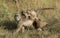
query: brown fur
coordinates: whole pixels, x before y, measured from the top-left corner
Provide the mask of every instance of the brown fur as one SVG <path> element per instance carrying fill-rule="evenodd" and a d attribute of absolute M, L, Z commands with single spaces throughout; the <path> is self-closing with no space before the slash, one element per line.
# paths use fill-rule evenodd
<path fill-rule="evenodd" d="M 19 22 L 19 24 L 17 25 L 19 25 L 17 30 L 15 31 L 18 32 L 22 30 L 25 30 L 21 27 L 27 26 L 29 27 L 33 27 L 32 24 L 33 24 L 33 20 L 27 20 Z"/>
<path fill-rule="evenodd" d="M 40 28 L 41 28 L 45 27 L 48 23 L 44 21 L 38 20 L 37 23 Z"/>
<path fill-rule="evenodd" d="M 28 27 L 26 26 L 30 27 L 33 27 L 34 29 L 34 25 L 33 24 L 35 20 L 37 24 L 36 27 L 39 28 L 43 28 L 43 27 L 47 25 L 45 24 L 49 24 L 40 20 L 42 19 L 39 19 L 35 11 L 29 11 L 28 13 L 24 13 L 26 17 L 24 20 L 21 16 L 21 19 L 23 20 L 19 21 L 18 27 L 19 28 L 15 31 L 18 32 L 22 30 L 24 31 L 24 27 L 25 29 L 24 25 L 25 26 Z M 30 20 L 30 18 L 31 18 L 31 19 Z"/>

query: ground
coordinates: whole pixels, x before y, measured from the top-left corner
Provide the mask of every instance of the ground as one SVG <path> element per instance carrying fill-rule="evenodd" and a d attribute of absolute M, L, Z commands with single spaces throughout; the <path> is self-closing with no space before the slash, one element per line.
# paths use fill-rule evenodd
<path fill-rule="evenodd" d="M 14 35 L 13 36 L 13 32 L 17 29 L 17 24 L 15 22 L 13 16 L 14 18 L 14 13 L 18 12 L 17 11 L 17 10 L 14 0 L 0 0 L 0 38 L 60 38 L 60 0 L 19 0 L 19 5 L 20 13 L 22 10 L 26 11 L 27 10 L 31 10 L 31 9 L 35 10 L 43 8 L 55 8 L 52 10 L 38 10 L 37 12 L 42 20 L 48 22 L 49 25 L 43 28 L 45 30 L 43 31 L 31 30 L 27 31 L 26 29 L 24 33 L 18 33 Z"/>

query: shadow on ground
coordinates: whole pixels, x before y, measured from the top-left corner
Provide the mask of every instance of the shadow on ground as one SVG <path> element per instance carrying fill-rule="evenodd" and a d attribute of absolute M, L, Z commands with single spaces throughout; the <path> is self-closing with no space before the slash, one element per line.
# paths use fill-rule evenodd
<path fill-rule="evenodd" d="M 17 27 L 17 23 L 14 21 L 10 21 L 6 20 L 0 23 L 1 25 L 1 27 L 5 28 L 3 29 L 11 30 L 15 30 Z"/>

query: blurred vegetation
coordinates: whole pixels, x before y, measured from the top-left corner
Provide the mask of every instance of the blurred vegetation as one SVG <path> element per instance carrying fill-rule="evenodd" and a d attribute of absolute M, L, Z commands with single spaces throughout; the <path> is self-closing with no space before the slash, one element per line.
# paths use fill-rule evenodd
<path fill-rule="evenodd" d="M 19 0 L 19 8 L 21 13 L 21 10 L 25 10 L 23 11 L 34 9 L 32 10 L 36 10 L 42 8 L 54 8 L 54 10 L 41 10 L 37 11 L 37 12 L 42 20 L 43 20 L 49 23 L 49 26 L 42 28 L 45 29 L 45 31 L 41 31 L 39 32 L 35 30 L 31 31 L 25 31 L 25 33 L 19 34 L 15 34 L 17 35 L 13 37 L 13 32 L 12 31 L 17 28 L 16 24 L 17 25 L 14 21 L 14 13 L 18 12 L 17 11 L 15 0 L 0 0 L 0 38 L 60 38 L 60 0 Z"/>

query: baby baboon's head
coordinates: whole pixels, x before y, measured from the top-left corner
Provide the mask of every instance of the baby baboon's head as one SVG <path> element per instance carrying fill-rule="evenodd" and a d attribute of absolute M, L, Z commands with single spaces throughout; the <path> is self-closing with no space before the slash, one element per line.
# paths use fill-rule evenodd
<path fill-rule="evenodd" d="M 19 13 L 16 13 L 14 16 L 15 21 L 18 22 L 21 20 L 21 17 Z"/>

